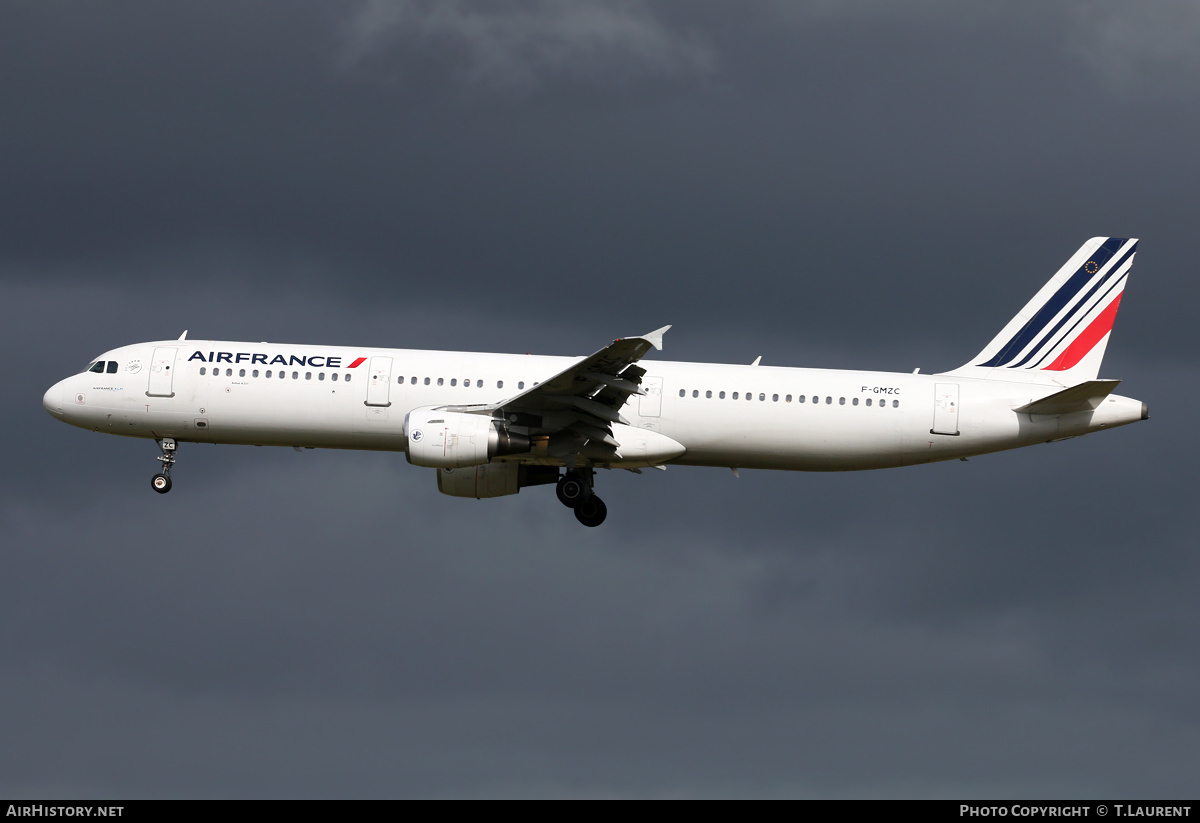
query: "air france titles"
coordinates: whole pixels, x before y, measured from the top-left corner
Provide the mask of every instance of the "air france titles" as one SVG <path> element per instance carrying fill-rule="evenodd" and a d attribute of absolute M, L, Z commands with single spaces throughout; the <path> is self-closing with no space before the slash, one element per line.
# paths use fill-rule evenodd
<path fill-rule="evenodd" d="M 310 355 L 303 356 L 276 354 L 272 356 L 267 354 L 242 352 L 207 352 L 196 351 L 188 358 L 188 362 L 196 360 L 209 363 L 218 363 L 259 365 L 306 366 L 316 368 L 357 368 L 366 358 L 356 358 L 351 364 L 343 366 L 341 356 Z"/>

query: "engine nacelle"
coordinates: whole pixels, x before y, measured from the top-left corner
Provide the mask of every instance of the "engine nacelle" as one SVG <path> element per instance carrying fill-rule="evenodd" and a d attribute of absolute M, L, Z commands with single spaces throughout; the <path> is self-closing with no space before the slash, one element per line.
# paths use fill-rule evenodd
<path fill-rule="evenodd" d="M 437 468 L 455 468 L 487 464 L 492 457 L 530 452 L 531 445 L 528 437 L 511 433 L 501 428 L 501 424 L 486 415 L 444 411 L 429 407 L 415 409 L 406 416 L 407 458 L 411 464 Z"/>
<path fill-rule="evenodd" d="M 507 461 L 499 461 L 478 466 L 455 468 L 443 468 L 438 471 L 438 488 L 441 493 L 452 496 L 474 498 L 488 498 L 516 494 L 520 489 L 528 486 L 555 483 L 559 477 L 559 468 L 550 466 L 529 466 Z"/>

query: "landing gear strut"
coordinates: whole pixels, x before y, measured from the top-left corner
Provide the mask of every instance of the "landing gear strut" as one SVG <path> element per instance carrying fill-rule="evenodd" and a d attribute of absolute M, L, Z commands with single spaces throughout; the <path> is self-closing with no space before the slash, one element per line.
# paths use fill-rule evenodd
<path fill-rule="evenodd" d="M 175 461 L 176 441 L 172 438 L 163 438 L 157 441 L 163 455 L 155 458 L 163 464 L 163 472 L 153 475 L 152 482 L 152 488 L 161 495 L 171 491 L 172 484 L 170 473 Z"/>
<path fill-rule="evenodd" d="M 571 469 L 557 482 L 556 493 L 559 501 L 569 508 L 573 509 L 577 520 L 585 526 L 595 527 L 604 522 L 607 514 L 607 508 L 601 499 L 592 490 L 594 471 L 588 468 L 582 471 Z"/>

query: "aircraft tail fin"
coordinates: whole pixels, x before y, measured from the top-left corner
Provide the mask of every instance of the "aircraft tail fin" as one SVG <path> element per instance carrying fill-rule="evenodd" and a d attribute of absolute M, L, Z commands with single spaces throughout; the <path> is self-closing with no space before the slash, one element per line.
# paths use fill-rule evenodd
<path fill-rule="evenodd" d="M 1072 386 L 1096 379 L 1138 244 L 1137 238 L 1096 237 L 1087 241 L 980 353 L 949 375 L 1067 386 Z"/>

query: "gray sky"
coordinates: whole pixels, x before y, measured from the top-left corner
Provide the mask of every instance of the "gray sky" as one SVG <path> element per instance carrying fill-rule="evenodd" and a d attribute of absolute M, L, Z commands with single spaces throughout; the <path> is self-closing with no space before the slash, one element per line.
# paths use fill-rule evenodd
<path fill-rule="evenodd" d="M 0 592 L 0 795 L 73 797 L 646 796 L 1196 797 L 1200 733 L 1195 481 L 1197 383 L 1193 236 L 1200 177 L 1200 13 L 1194 3 L 733 3 L 440 2 L 5 5 L 0 14 L 0 336 L 13 364 L 3 415 Z M 41 410 L 42 391 L 109 347 L 173 336 L 586 355 L 614 337 L 673 324 L 662 358 L 931 372 L 956 367 L 977 351 L 1085 239 L 1099 234 L 1143 238 L 1102 373 L 1151 406 L 1150 422 L 1083 439 L 947 464 L 841 476 L 689 469 L 600 477 L 610 516 L 601 529 L 582 529 L 545 487 L 490 502 L 450 499 L 400 455 L 183 446 L 171 496 L 153 495 L 154 444 L 68 429 Z"/>

